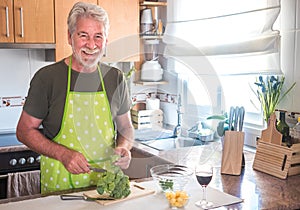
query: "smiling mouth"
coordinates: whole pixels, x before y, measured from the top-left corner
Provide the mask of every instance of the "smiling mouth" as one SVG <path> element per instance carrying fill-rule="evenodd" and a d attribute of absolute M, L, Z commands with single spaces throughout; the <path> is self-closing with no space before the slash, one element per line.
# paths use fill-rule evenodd
<path fill-rule="evenodd" d="M 87 55 L 93 55 L 99 53 L 100 50 L 98 49 L 91 50 L 87 49 L 82 49 L 82 52 Z"/>

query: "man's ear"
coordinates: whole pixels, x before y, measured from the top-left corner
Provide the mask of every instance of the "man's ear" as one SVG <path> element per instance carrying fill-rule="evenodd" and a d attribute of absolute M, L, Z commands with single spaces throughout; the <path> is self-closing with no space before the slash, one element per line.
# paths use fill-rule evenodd
<path fill-rule="evenodd" d="M 69 45 L 72 45 L 72 40 L 71 36 L 72 36 L 70 32 L 68 30 L 68 35 L 67 35 L 68 37 L 68 41 Z"/>

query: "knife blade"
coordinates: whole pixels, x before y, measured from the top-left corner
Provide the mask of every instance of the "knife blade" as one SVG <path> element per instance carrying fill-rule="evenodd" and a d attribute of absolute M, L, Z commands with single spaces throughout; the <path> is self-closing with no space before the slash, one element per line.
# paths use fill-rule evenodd
<path fill-rule="evenodd" d="M 106 169 L 100 168 L 89 166 L 89 169 L 95 172 L 97 172 L 102 173 L 108 171 Z"/>

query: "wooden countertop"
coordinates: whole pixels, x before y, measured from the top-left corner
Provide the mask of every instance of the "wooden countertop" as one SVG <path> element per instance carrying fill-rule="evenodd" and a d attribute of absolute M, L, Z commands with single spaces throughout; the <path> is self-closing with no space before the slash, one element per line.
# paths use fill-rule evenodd
<path fill-rule="evenodd" d="M 159 151 L 147 148 L 143 145 L 137 143 L 134 148 L 142 152 L 144 151 L 147 155 L 152 154 L 171 162 L 186 165 L 192 167 L 194 166 L 196 162 L 211 162 L 214 166 L 214 176 L 209 186 L 210 186 L 224 192 L 244 199 L 244 202 L 232 206 L 219 208 L 220 209 L 225 209 L 229 208 L 236 209 L 300 209 L 300 175 L 291 176 L 284 180 L 252 169 L 252 167 L 255 155 L 255 150 L 244 148 L 245 160 L 245 167 L 242 171 L 241 175 L 237 176 L 231 175 L 224 175 L 220 173 L 221 168 L 222 146 L 220 142 L 214 142 L 214 143 L 202 146 L 197 146 L 165 151 Z"/>

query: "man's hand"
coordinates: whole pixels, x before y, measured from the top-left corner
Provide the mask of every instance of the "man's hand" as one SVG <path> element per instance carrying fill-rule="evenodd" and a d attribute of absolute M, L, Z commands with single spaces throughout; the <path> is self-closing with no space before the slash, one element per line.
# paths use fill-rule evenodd
<path fill-rule="evenodd" d="M 125 147 L 117 147 L 116 146 L 115 151 L 116 154 L 121 156 L 121 158 L 116 161 L 115 164 L 115 165 L 119 166 L 123 169 L 127 169 L 129 167 L 131 159 L 131 152 Z"/>
<path fill-rule="evenodd" d="M 84 155 L 79 152 L 73 150 L 67 149 L 62 156 L 60 160 L 65 167 L 70 173 L 75 174 L 88 173 L 90 172 L 89 165 Z"/>

